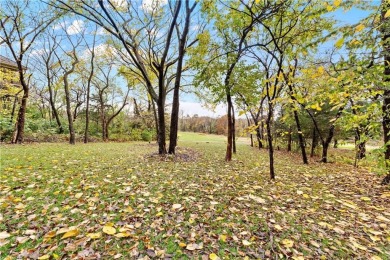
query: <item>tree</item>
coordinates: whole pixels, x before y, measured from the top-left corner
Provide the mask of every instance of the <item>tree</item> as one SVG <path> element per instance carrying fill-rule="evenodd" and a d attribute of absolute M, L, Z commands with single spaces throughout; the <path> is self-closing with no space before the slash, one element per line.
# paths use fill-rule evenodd
<path fill-rule="evenodd" d="M 164 7 L 160 1 L 155 1 L 152 5 L 139 8 L 138 2 L 128 1 L 123 1 L 119 4 L 112 1 L 107 1 L 99 0 L 98 5 L 94 5 L 92 1 L 70 2 L 59 0 L 50 3 L 54 6 L 63 10 L 69 11 L 85 18 L 95 23 L 106 30 L 116 41 L 114 45 L 118 51 L 123 53 L 124 61 L 129 70 L 132 70 L 143 82 L 151 98 L 157 106 L 158 137 L 159 149 L 159 154 L 166 154 L 166 131 L 165 108 L 167 95 L 172 89 L 168 87 L 172 81 L 176 78 L 180 68 L 172 69 L 178 62 L 185 53 L 184 49 L 189 47 L 196 42 L 196 39 L 192 41 L 187 41 L 186 47 L 179 51 L 178 46 L 173 43 L 174 37 L 174 33 L 178 28 L 179 15 L 181 10 L 182 2 L 178 1 L 173 4 L 170 2 L 168 7 Z M 190 14 L 194 10 L 187 4 L 186 12 Z M 155 88 L 152 81 L 153 77 L 157 77 L 157 87 Z M 181 37 L 183 43 L 187 37 L 183 33 Z M 175 105 L 174 111 L 179 107 Z M 175 85 L 180 86 L 180 81 Z"/>
<path fill-rule="evenodd" d="M 48 10 L 34 6 L 37 2 L 28 0 L 24 1 L 20 1 L 6 0 L 2 2 L 2 7 L 0 11 L 0 40 L 5 43 L 10 51 L 13 58 L 17 64 L 20 83 L 23 89 L 23 93 L 17 119 L 16 127 L 12 143 L 23 143 L 24 133 L 25 118 L 30 87 L 29 82 L 31 75 L 27 73 L 27 68 L 25 64 L 28 53 L 31 49 L 34 43 L 40 35 L 57 17 L 57 13 L 49 8 Z"/>

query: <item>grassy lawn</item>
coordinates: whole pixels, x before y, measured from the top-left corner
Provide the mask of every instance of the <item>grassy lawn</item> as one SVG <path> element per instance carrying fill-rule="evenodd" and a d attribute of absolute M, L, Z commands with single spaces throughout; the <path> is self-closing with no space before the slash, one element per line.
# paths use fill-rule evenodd
<path fill-rule="evenodd" d="M 269 181 L 267 151 L 249 147 L 247 138 L 238 142 L 238 152 L 231 163 L 224 163 L 225 137 L 187 133 L 179 133 L 179 146 L 195 150 L 197 154 L 196 161 L 178 162 L 169 157 L 162 159 L 147 156 L 157 151 L 157 145 L 145 143 L 93 143 L 85 145 L 51 144 L 1 145 L 0 208 L 0 259 L 32 258 L 37 259 L 138 259 L 146 256 L 150 258 L 195 259 L 252 259 L 261 258 L 324 259 L 390 259 L 390 189 L 379 185 L 381 179 L 368 171 L 337 163 L 321 164 L 312 161 L 309 166 L 302 165 L 299 155 L 291 154 L 281 151 L 276 151 L 276 181 Z"/>

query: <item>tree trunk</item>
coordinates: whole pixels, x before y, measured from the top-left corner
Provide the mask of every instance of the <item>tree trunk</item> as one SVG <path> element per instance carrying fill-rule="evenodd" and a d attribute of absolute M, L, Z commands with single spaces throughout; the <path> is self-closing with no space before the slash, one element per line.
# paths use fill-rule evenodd
<path fill-rule="evenodd" d="M 236 154 L 236 133 L 235 118 L 234 107 L 232 103 L 232 139 L 233 149 L 233 153 Z"/>
<path fill-rule="evenodd" d="M 269 100 L 268 105 L 268 114 L 266 122 L 267 130 L 268 149 L 269 155 L 269 163 L 270 177 L 271 179 L 275 179 L 274 162 L 274 152 L 272 140 L 271 121 L 272 120 L 273 108 L 271 103 Z"/>
<path fill-rule="evenodd" d="M 288 140 L 287 151 L 290 152 L 291 152 L 292 148 L 292 129 L 290 126 L 288 134 Z"/>
<path fill-rule="evenodd" d="M 53 91 L 50 77 L 49 66 L 50 65 L 46 64 L 46 71 L 48 84 L 49 100 L 50 106 L 52 111 L 52 115 L 53 115 L 56 121 L 57 127 L 58 125 L 58 133 L 61 134 L 64 132 L 58 113 L 58 112 L 55 106 Z"/>
<path fill-rule="evenodd" d="M 390 19 L 385 16 L 390 6 L 387 0 L 382 0 L 382 9 L 381 13 L 382 19 L 382 37 L 384 57 L 384 65 L 383 80 L 385 84 L 385 89 L 383 95 L 383 102 L 382 107 L 383 117 L 382 121 L 385 151 L 384 150 L 386 168 L 389 168 L 390 164 L 389 159 L 390 161 L 390 90 L 387 85 L 389 84 L 390 80 L 390 45 L 389 41 L 390 35 Z M 390 183 L 390 174 L 389 172 L 382 182 L 383 185 Z"/>
<path fill-rule="evenodd" d="M 312 136 L 312 140 L 311 149 L 310 157 L 314 157 L 315 149 L 317 145 L 318 141 L 317 133 L 315 128 L 313 128 Z"/>
<path fill-rule="evenodd" d="M 232 145 L 233 139 L 233 132 L 232 114 L 232 101 L 230 93 L 230 88 L 229 90 L 227 86 L 226 88 L 226 92 L 227 110 L 228 114 L 227 115 L 227 121 L 228 125 L 227 134 L 227 144 L 225 160 L 226 161 L 228 162 L 232 160 L 232 149 L 233 143 Z"/>
<path fill-rule="evenodd" d="M 321 162 L 326 163 L 327 163 L 327 156 L 329 145 L 329 143 L 327 142 L 323 142 L 322 145 L 322 155 Z"/>
<path fill-rule="evenodd" d="M 165 103 L 163 99 L 160 94 L 159 99 L 157 104 L 158 120 L 158 136 L 159 154 L 162 155 L 166 154 L 167 153 L 166 146 L 166 135 L 165 116 Z"/>
<path fill-rule="evenodd" d="M 338 140 L 336 139 L 335 138 L 333 148 L 338 148 Z"/>
<path fill-rule="evenodd" d="M 66 101 L 66 110 L 68 119 L 69 135 L 70 133 L 69 139 L 69 143 L 73 145 L 75 144 L 75 130 L 74 130 L 72 114 L 71 107 L 70 94 L 68 82 L 68 78 L 67 80 L 68 75 L 65 75 L 64 78 L 65 99 Z"/>
<path fill-rule="evenodd" d="M 296 123 L 298 134 L 299 145 L 301 150 L 302 158 L 304 164 L 308 164 L 308 160 L 305 147 L 305 143 L 303 135 L 302 129 L 299 118 L 298 113 L 298 112 L 294 110 L 294 118 Z M 315 133 L 315 128 L 314 131 Z M 311 157 L 313 156 L 312 154 Z"/>
<path fill-rule="evenodd" d="M 29 90 L 27 89 L 28 90 L 24 90 L 21 102 L 21 105 L 19 109 L 18 114 L 14 138 L 12 141 L 12 143 L 19 144 L 23 143 L 24 137 L 24 133 L 25 117 L 27 106 L 27 102 L 29 94 Z"/>
<path fill-rule="evenodd" d="M 85 125 L 84 136 L 84 140 L 83 140 L 85 144 L 88 143 L 89 139 L 89 109 L 90 91 L 90 84 L 87 85 L 86 102 L 86 109 L 85 114 L 86 112 L 85 119 Z"/>
<path fill-rule="evenodd" d="M 157 135 L 156 138 L 157 143 L 159 143 L 159 126 L 158 115 L 156 109 L 157 111 L 156 106 L 154 100 L 151 100 L 152 104 L 154 118 L 155 122 L 156 131 Z"/>

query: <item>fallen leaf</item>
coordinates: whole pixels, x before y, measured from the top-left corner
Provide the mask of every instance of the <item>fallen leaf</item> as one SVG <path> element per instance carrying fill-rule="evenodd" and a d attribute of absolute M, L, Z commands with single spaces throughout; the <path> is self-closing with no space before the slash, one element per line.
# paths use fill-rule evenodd
<path fill-rule="evenodd" d="M 50 258 L 50 255 L 46 255 L 48 254 L 44 255 L 40 257 L 38 257 L 38 260 L 45 260 Z"/>
<path fill-rule="evenodd" d="M 79 230 L 78 229 L 74 229 L 72 230 L 71 230 L 67 232 L 63 235 L 61 239 L 65 239 L 71 237 L 77 236 L 79 234 Z"/>
<path fill-rule="evenodd" d="M 242 240 L 242 244 L 245 246 L 250 246 L 252 243 L 246 240 Z"/>
<path fill-rule="evenodd" d="M 92 239 L 97 239 L 101 237 L 101 232 L 96 232 L 98 233 L 88 233 L 87 236 Z"/>
<path fill-rule="evenodd" d="M 280 242 L 286 247 L 289 248 L 293 247 L 294 241 L 293 241 L 289 239 L 284 239 Z"/>
<path fill-rule="evenodd" d="M 179 209 L 183 206 L 180 204 L 173 204 L 172 207 L 172 209 L 177 210 L 175 209 Z"/>
<path fill-rule="evenodd" d="M 116 229 L 110 226 L 107 225 L 103 227 L 103 232 L 109 235 L 112 235 L 116 233 Z"/>
<path fill-rule="evenodd" d="M 212 260 L 220 260 L 220 259 L 215 253 L 211 253 L 209 256 L 209 259 Z"/>
<path fill-rule="evenodd" d="M 0 239 L 4 239 L 10 237 L 11 235 L 5 231 L 1 232 L 0 233 Z"/>

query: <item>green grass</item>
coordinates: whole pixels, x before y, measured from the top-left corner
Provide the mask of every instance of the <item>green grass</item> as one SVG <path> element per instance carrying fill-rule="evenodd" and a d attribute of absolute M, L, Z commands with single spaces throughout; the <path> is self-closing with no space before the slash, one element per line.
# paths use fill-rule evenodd
<path fill-rule="evenodd" d="M 223 258 L 300 257 L 336 259 L 379 256 L 383 259 L 389 259 L 390 221 L 389 203 L 390 193 L 389 189 L 378 185 L 380 178 L 365 170 L 338 163 L 320 164 L 314 161 L 308 166 L 301 165 L 299 155 L 276 151 L 276 181 L 269 180 L 267 151 L 249 147 L 248 140 L 244 138 L 238 142 L 238 152 L 231 163 L 224 163 L 225 137 L 191 133 L 179 133 L 179 146 L 195 150 L 199 156 L 195 161 L 181 162 L 147 156 L 157 151 L 157 145 L 137 142 L 131 143 L 98 143 L 69 145 L 64 144 L 1 145 L 0 208 L 0 232 L 7 232 L 11 237 L 0 240 L 0 259 L 9 258 L 41 256 L 75 258 L 99 256 L 108 259 L 129 259 L 147 255 L 170 256 L 176 259 L 194 259 L 214 253 Z M 49 237 L 47 233 L 74 225 L 80 233 L 76 236 L 62 239 L 63 233 Z M 102 232 L 104 225 L 112 225 L 118 233 L 126 233 L 128 237 L 120 238 Z M 87 234 L 100 232 L 102 237 L 92 240 Z M 220 241 L 220 235 L 226 235 L 226 241 Z M 181 204 L 180 209 L 174 209 L 173 204 Z M 199 246 L 194 250 L 188 250 L 195 244 Z M 288 244 L 288 240 L 293 241 L 292 247 Z M 20 242 L 22 237 L 29 240 Z M 319 248 L 312 244 L 317 241 Z"/>

